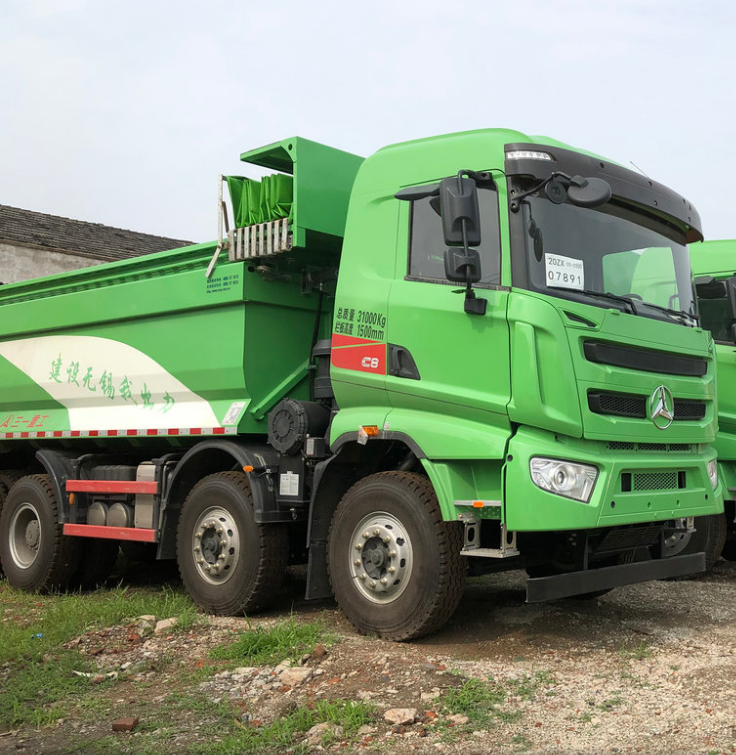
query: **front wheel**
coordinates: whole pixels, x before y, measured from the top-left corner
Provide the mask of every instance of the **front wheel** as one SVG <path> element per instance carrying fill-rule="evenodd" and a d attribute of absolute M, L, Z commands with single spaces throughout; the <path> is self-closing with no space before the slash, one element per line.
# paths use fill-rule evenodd
<path fill-rule="evenodd" d="M 465 577 L 465 567 L 460 554 L 463 536 L 459 524 L 444 522 L 438 502 L 430 482 L 422 475 L 400 472 L 382 472 L 368 477 L 354 485 L 338 504 L 330 529 L 328 547 L 328 566 L 331 585 L 340 608 L 360 632 L 395 640 L 413 639 L 434 632 L 449 619 L 461 599 Z"/>
<path fill-rule="evenodd" d="M 677 555 L 686 555 L 705 551 L 706 563 L 706 572 L 710 571 L 723 553 L 727 534 L 727 524 L 725 514 L 708 516 L 696 517 L 694 521 L 695 531 L 691 532 L 677 531 L 665 540 L 663 552 L 663 557 L 671 557 Z M 676 579 L 687 579 L 690 577 L 681 577 Z"/>
<path fill-rule="evenodd" d="M 283 524 L 262 525 L 255 522 L 252 495 L 247 477 L 242 472 L 220 472 L 208 476 L 196 484 L 185 501 L 179 523 L 177 537 L 177 556 L 181 577 L 189 595 L 203 610 L 220 615 L 238 615 L 263 609 L 276 598 L 285 573 L 288 557 L 288 531 Z"/>
<path fill-rule="evenodd" d="M 53 488 L 47 475 L 31 475 L 22 478 L 13 485 L 4 503 L 0 517 L 0 560 L 9 583 L 14 587 L 28 591 L 32 591 L 66 587 L 73 579 L 79 562 L 80 544 L 77 538 L 63 536 L 63 528 L 58 519 L 58 507 Z"/>

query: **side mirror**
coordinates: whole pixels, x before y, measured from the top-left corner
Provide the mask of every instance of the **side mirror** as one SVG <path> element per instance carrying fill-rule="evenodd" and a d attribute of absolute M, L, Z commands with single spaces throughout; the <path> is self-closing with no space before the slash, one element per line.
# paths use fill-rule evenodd
<path fill-rule="evenodd" d="M 474 249 L 468 249 L 466 254 L 465 249 L 455 248 L 446 249 L 444 256 L 445 276 L 449 281 L 472 284 L 481 280 L 481 263 L 478 251 Z"/>
<path fill-rule="evenodd" d="M 470 246 L 478 246 L 481 242 L 481 228 L 477 186 L 474 180 L 467 178 L 449 177 L 441 180 L 439 187 L 440 211 L 442 222 L 445 243 L 449 246 L 462 247 L 466 244 Z M 465 231 L 465 238 L 463 232 L 463 226 Z"/>
<path fill-rule="evenodd" d="M 699 276 L 694 279 L 694 283 L 696 290 L 697 297 L 700 299 L 721 299 L 727 297 L 727 288 L 725 280 L 718 280 L 711 276 Z"/>
<path fill-rule="evenodd" d="M 731 309 L 732 316 L 736 321 L 736 276 L 733 276 L 725 280 L 727 296 L 729 300 Z"/>

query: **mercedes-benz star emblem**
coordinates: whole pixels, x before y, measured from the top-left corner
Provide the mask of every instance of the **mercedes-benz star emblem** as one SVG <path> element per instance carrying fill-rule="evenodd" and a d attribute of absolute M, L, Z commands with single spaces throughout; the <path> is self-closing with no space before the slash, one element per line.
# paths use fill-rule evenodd
<path fill-rule="evenodd" d="M 653 392 L 649 400 L 649 408 L 650 418 L 656 427 L 662 430 L 667 429 L 671 424 L 674 418 L 674 399 L 670 390 L 665 385 L 659 385 Z"/>

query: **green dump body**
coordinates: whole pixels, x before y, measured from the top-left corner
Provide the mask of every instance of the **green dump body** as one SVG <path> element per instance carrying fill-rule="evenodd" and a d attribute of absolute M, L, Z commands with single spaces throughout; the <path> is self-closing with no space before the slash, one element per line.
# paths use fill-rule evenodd
<path fill-rule="evenodd" d="M 337 264 L 352 182 L 362 158 L 298 137 L 243 154 L 243 160 L 283 172 L 263 180 L 272 187 L 258 220 L 289 217 L 295 255 L 270 273 L 268 266 L 229 262 L 224 252 L 210 277 L 204 275 L 217 246 L 212 242 L 0 288 L 0 440 L 82 437 L 166 437 L 175 443 L 179 437 L 266 433 L 265 415 L 282 397 L 309 398 L 308 366 L 313 335 L 329 337 L 332 301 L 324 299 L 317 323 L 318 293 L 303 289 L 302 277 L 312 269 Z"/>

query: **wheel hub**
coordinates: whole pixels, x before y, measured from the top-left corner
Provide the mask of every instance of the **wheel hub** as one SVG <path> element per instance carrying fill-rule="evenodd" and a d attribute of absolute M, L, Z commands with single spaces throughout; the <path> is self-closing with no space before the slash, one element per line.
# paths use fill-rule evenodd
<path fill-rule="evenodd" d="M 413 565 L 413 557 L 411 543 L 405 527 L 394 515 L 383 512 L 375 512 L 363 518 L 355 529 L 350 540 L 350 567 L 355 586 L 366 598 L 377 603 L 388 603 L 398 598 L 408 584 Z"/>
<path fill-rule="evenodd" d="M 11 520 L 9 532 L 9 542 L 11 555 L 16 566 L 26 569 L 32 566 L 39 554 L 42 534 L 39 515 L 34 506 L 29 503 L 23 503 L 16 510 Z"/>
<path fill-rule="evenodd" d="M 199 518 L 195 526 L 192 541 L 192 553 L 197 570 L 204 580 L 212 584 L 222 584 L 232 576 L 239 557 L 240 545 L 237 525 L 229 512 L 219 507 L 212 507 L 204 512 Z"/>

